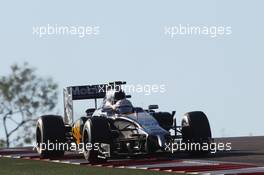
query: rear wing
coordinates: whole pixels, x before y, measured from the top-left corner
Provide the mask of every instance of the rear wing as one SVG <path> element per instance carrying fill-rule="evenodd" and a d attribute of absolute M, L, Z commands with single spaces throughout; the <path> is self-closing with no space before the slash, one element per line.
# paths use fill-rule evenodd
<path fill-rule="evenodd" d="M 106 91 L 110 89 L 111 88 L 119 88 L 123 85 L 127 83 L 126 82 L 120 81 L 114 81 L 116 82 L 111 82 L 108 84 L 90 85 L 76 86 L 72 86 L 64 88 L 63 92 L 64 102 L 64 122 L 65 124 L 69 124 L 73 123 L 73 101 L 76 100 L 81 100 L 94 99 L 95 101 L 95 108 L 97 108 L 97 99 L 100 99 L 105 97 L 106 95 Z"/>
<path fill-rule="evenodd" d="M 92 99 L 103 98 L 105 97 L 106 91 L 105 91 L 107 84 L 100 84 L 102 85 L 97 85 L 77 86 L 67 87 L 68 93 L 69 91 L 72 95 L 72 100 Z"/>

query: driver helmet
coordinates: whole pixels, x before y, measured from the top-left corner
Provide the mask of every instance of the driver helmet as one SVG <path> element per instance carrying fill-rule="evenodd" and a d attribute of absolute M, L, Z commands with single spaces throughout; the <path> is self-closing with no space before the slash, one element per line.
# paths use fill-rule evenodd
<path fill-rule="evenodd" d="M 117 112 L 121 114 L 125 114 L 132 113 L 133 111 L 133 106 L 131 102 L 125 98 L 120 100 L 119 100 L 115 103 L 114 108 Z"/>

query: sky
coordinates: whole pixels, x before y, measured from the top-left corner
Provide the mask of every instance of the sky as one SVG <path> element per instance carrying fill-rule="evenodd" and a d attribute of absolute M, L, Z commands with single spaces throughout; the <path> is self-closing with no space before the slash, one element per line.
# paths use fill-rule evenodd
<path fill-rule="evenodd" d="M 148 95 L 140 93 L 132 93 L 132 101 L 134 105 L 146 108 L 150 104 L 158 104 L 161 111 L 177 111 L 177 120 L 179 125 L 183 114 L 190 111 L 201 110 L 205 112 L 209 119 L 214 137 L 264 135 L 263 124 L 264 75 L 263 30 L 264 2 L 260 0 L 248 1 L 209 0 L 193 1 L 152 1 L 148 0 L 144 1 L 135 0 L 131 1 L 48 1 L 14 1 L 0 1 L 0 75 L 8 75 L 11 64 L 27 62 L 37 69 L 38 74 L 45 77 L 51 77 L 59 84 L 61 93 L 63 87 L 74 85 L 97 84 L 117 80 L 123 80 L 130 84 L 164 84 L 167 92 Z M 194 35 L 179 35 L 172 38 L 164 33 L 165 26 L 179 26 L 180 24 L 195 26 L 231 26 L 232 34 L 212 38 L 208 36 Z M 74 26 L 99 26 L 100 34 L 82 38 L 71 35 L 64 36 L 58 35 L 39 37 L 33 34 L 33 27 L 46 26 L 51 25 Z M 58 110 L 63 113 L 62 92 L 59 97 Z M 86 110 L 79 107 L 76 111 L 76 115 L 82 114 Z"/>

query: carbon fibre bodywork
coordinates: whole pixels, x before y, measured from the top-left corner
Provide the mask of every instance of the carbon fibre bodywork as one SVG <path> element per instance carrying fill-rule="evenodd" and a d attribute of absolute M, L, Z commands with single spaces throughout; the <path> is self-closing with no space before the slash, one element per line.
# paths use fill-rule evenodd
<path fill-rule="evenodd" d="M 143 110 L 134 112 L 129 114 L 114 114 L 116 113 L 107 114 L 107 112 L 102 112 L 102 108 L 98 108 L 100 109 L 95 110 L 92 116 L 82 117 L 75 122 L 74 123 L 72 129 L 73 136 L 76 143 L 81 143 L 82 131 L 83 126 L 88 118 L 97 117 L 102 117 L 106 118 L 109 122 L 109 129 L 113 134 L 110 146 L 111 150 L 111 154 L 124 155 L 130 155 L 145 154 L 154 152 L 158 150 L 164 151 L 165 145 L 166 142 L 171 140 L 170 132 L 162 128 L 154 117 L 148 112 Z M 98 132 L 100 132 L 100 128 L 98 128 Z"/>

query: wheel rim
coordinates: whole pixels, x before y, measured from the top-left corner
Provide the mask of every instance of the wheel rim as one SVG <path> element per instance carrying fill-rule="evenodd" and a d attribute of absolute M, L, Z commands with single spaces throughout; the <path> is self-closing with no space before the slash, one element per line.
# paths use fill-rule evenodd
<path fill-rule="evenodd" d="M 36 136 L 36 145 L 37 151 L 40 155 L 41 154 L 43 153 L 42 146 L 43 140 L 42 125 L 42 120 L 39 119 L 37 123 Z"/>
<path fill-rule="evenodd" d="M 83 144 L 84 148 L 84 155 L 87 160 L 89 160 L 91 152 L 91 150 L 87 150 L 86 147 L 86 146 L 89 142 L 90 145 L 91 141 L 91 125 L 89 120 L 86 124 L 86 126 L 83 136 L 83 140 L 84 146 Z"/>

